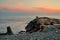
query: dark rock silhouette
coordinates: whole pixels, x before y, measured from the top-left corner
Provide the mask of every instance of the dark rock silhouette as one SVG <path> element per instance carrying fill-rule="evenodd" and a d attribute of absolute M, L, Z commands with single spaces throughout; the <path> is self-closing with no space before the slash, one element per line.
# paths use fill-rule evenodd
<path fill-rule="evenodd" d="M 50 25 L 59 24 L 60 23 L 58 19 L 54 19 L 46 17 L 40 17 L 36 16 L 36 18 L 29 22 L 27 26 L 25 28 L 27 33 L 28 31 L 30 33 L 39 31 L 42 32 L 43 31 L 45 26 L 43 25 Z M 42 25 L 42 26 L 41 27 L 41 25 Z"/>
<path fill-rule="evenodd" d="M 0 33 L 0 35 L 12 35 L 13 33 L 9 25 L 7 28 L 7 32 L 5 33 Z"/>
<path fill-rule="evenodd" d="M 58 24 L 60 24 L 60 19 L 56 19 L 54 18 L 52 19 L 53 23 Z"/>
<path fill-rule="evenodd" d="M 52 21 L 55 27 L 59 29 L 60 29 L 60 19 L 54 19 L 53 17 Z"/>
<path fill-rule="evenodd" d="M 22 33 L 26 31 L 21 31 L 17 33 Z"/>
<path fill-rule="evenodd" d="M 26 32 L 30 32 L 31 34 L 31 32 L 39 30 L 40 28 L 36 27 L 41 25 L 39 24 L 37 24 L 38 19 L 40 18 L 36 17 L 37 18 L 29 22 L 27 26 L 25 27 L 26 31 Z"/>
<path fill-rule="evenodd" d="M 9 25 L 7 28 L 7 34 L 10 35 L 14 33 L 12 31 Z"/>

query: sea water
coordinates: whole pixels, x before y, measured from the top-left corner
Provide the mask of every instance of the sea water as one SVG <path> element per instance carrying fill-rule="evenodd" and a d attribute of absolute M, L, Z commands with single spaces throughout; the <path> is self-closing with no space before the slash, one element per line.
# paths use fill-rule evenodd
<path fill-rule="evenodd" d="M 0 33 L 5 33 L 7 30 L 7 26 L 10 26 L 13 32 L 14 33 L 18 33 L 20 31 L 25 31 L 25 27 L 28 23 L 28 22 L 32 20 L 33 19 L 28 17 L 22 16 L 6 16 L 8 17 L 4 16 L 6 17 L 2 16 L 4 17 L 0 17 Z"/>

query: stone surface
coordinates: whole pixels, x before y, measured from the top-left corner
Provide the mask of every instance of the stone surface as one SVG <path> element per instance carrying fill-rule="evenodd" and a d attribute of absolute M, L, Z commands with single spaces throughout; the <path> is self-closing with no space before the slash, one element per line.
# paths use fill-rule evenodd
<path fill-rule="evenodd" d="M 56 27 L 56 28 L 60 28 L 60 25 L 58 26 L 59 25 L 55 26 L 54 24 L 60 24 L 60 21 L 59 20 L 59 19 L 50 18 L 46 17 L 36 17 L 36 18 L 29 22 L 25 28 L 27 33 L 28 31 L 30 33 L 39 31 L 42 32 L 43 31 L 45 26 L 48 25 L 52 25 Z"/>
<path fill-rule="evenodd" d="M 47 31 L 43 32 L 35 32 L 31 33 L 21 32 L 17 34 L 11 35 L 0 35 L 0 40 L 60 40 L 60 29 L 57 29 L 52 26 L 53 25 L 49 25 L 45 27 L 47 28 L 43 29 Z"/>
<path fill-rule="evenodd" d="M 60 33 L 59 32 L 57 33 L 57 32 L 35 32 L 35 33 L 29 34 L 29 33 L 22 33 L 22 34 L 11 35 L 9 36 L 10 35 L 0 36 L 0 40 L 60 40 Z M 59 34 L 58 34 L 59 33 Z"/>

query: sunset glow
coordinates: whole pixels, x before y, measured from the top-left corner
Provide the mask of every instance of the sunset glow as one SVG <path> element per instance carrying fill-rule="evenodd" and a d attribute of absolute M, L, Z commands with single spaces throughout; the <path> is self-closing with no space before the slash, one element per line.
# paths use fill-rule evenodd
<path fill-rule="evenodd" d="M 40 12 L 42 9 L 42 11 L 55 12 L 60 12 L 60 0 L 21 0 L 23 1 L 19 0 L 0 0 L 0 9 L 4 9 L 13 10 L 18 10 L 22 11 L 20 10 L 29 12 L 31 11 L 34 12 Z"/>

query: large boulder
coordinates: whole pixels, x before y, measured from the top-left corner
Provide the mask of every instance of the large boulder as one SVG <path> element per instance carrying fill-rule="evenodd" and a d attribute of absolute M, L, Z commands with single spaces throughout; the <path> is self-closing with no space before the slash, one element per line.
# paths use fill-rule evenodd
<path fill-rule="evenodd" d="M 25 28 L 26 30 L 26 32 L 32 32 L 30 33 L 40 31 L 41 33 L 44 29 L 46 24 L 47 25 L 52 25 L 60 23 L 58 19 L 51 18 L 45 17 L 36 17 L 36 18 L 29 22 Z"/>

